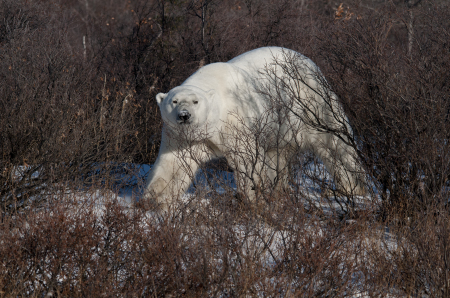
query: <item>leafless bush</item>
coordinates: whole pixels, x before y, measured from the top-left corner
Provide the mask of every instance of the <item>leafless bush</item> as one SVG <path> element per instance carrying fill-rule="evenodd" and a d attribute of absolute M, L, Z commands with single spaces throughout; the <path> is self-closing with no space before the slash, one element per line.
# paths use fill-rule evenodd
<path fill-rule="evenodd" d="M 449 240 L 448 221 L 449 217 L 447 208 L 440 204 L 428 207 L 429 213 L 423 213 L 420 219 L 409 219 L 409 224 L 402 226 L 395 222 L 391 222 L 388 226 L 374 223 L 366 233 L 367 239 L 367 248 L 365 256 L 365 266 L 361 269 L 365 278 L 364 289 L 370 297 L 384 297 L 388 295 L 395 297 L 445 297 L 449 294 L 448 279 L 449 268 L 446 260 L 448 253 L 447 245 Z M 397 217 L 396 212 L 392 212 L 392 217 Z"/>
<path fill-rule="evenodd" d="M 448 13 L 448 7 L 434 7 L 416 11 L 415 47 L 409 56 L 406 45 L 395 38 L 403 33 L 408 15 L 395 7 L 389 6 L 377 11 L 368 11 L 362 10 L 347 20 L 335 20 L 320 37 L 317 60 L 324 62 L 324 72 L 332 88 L 340 99 L 349 118 L 354 135 L 355 146 L 364 165 L 384 203 L 386 210 L 396 209 L 407 214 L 420 210 L 426 210 L 428 204 L 442 197 L 448 183 L 448 135 L 448 86 L 447 82 L 448 56 L 444 36 L 448 36 L 447 25 L 443 20 Z"/>
<path fill-rule="evenodd" d="M 0 228 L 2 242 L 1 249 L 0 289 L 5 296 L 19 295 L 82 296 L 125 296 L 129 295 L 146 296 L 171 296 L 214 297 L 228 296 L 319 295 L 331 294 L 344 297 L 352 288 L 353 273 L 358 269 L 354 261 L 360 246 L 353 245 L 359 236 L 356 226 L 350 225 L 344 228 L 329 221 L 325 226 L 316 218 L 307 216 L 300 205 L 291 205 L 280 196 L 273 216 L 278 219 L 276 227 L 259 220 L 252 211 L 243 207 L 232 208 L 220 205 L 228 199 L 224 196 L 213 204 L 200 204 L 198 200 L 192 203 L 196 207 L 181 209 L 175 217 L 162 219 L 138 210 L 126 210 L 114 201 L 108 202 L 100 210 L 90 203 L 81 201 L 69 204 L 63 200 L 44 210 L 27 211 L 3 221 Z"/>
<path fill-rule="evenodd" d="M 268 98 L 271 112 L 277 115 L 277 122 L 281 124 L 279 131 L 285 134 L 281 139 L 292 138 L 288 154 L 290 179 L 294 186 L 299 183 L 306 184 L 306 180 L 301 182 L 296 178 L 307 173 L 305 163 L 299 168 L 297 163 L 301 160 L 308 160 L 300 157 L 309 151 L 319 158 L 328 171 L 328 174 L 321 171 L 322 166 L 316 164 L 308 177 L 313 182 L 322 182 L 322 193 L 327 197 L 331 194 L 344 212 L 349 213 L 354 213 L 357 202 L 355 196 L 368 194 L 365 174 L 358 159 L 354 137 L 349 121 L 338 99 L 317 66 L 307 58 L 299 54 L 293 54 L 286 51 L 279 57 L 274 57 L 274 63 L 268 64 L 264 72 L 265 82 L 259 87 L 259 92 Z M 280 136 L 278 132 L 272 135 Z"/>
<path fill-rule="evenodd" d="M 288 40 L 286 31 L 297 18 L 299 11 L 292 2 L 273 3 L 269 1 L 247 2 L 241 5 L 231 1 L 206 1 L 182 2 L 142 0 L 127 2 L 113 0 L 107 2 L 62 0 L 50 3 L 35 0 L 26 2 L 2 0 L 0 11 L 3 21 L 1 25 L 2 101 L 1 137 L 2 155 L 2 178 L 6 183 L 1 193 L 3 210 L 20 207 L 31 196 L 42 191 L 41 187 L 83 176 L 93 177 L 93 163 L 104 166 L 110 162 L 149 162 L 155 159 L 160 140 L 161 123 L 156 105 L 151 99 L 161 89 L 167 90 L 178 84 L 203 63 L 227 60 L 249 49 L 268 44 L 279 44 L 293 45 L 293 40 Z M 104 173 L 110 170 L 99 170 Z"/>
<path fill-rule="evenodd" d="M 118 163 L 130 163 L 137 159 L 137 148 L 147 148 L 147 141 L 143 145 L 142 137 L 148 133 L 142 131 L 142 124 L 135 120 L 140 115 L 149 113 L 141 104 L 140 99 L 126 81 L 118 82 L 115 77 L 98 71 L 95 64 L 88 64 L 73 53 L 70 41 L 65 34 L 72 19 L 66 15 L 60 20 L 52 17 L 62 11 L 50 4 L 34 3 L 21 10 L 22 2 L 2 1 L 0 13 L 5 21 L 1 29 L 5 33 L 0 45 L 2 49 L 0 75 L 2 79 L 0 104 L 2 116 L 0 120 L 1 150 L 1 161 L 0 192 L 2 212 L 16 210 L 26 206 L 31 198 L 36 203 L 44 200 L 54 193 L 55 188 L 62 191 L 68 182 L 81 181 L 91 183 L 98 179 L 99 173 L 107 173 L 118 169 Z M 153 120 L 153 126 L 159 128 L 159 121 Z M 155 147 L 144 150 L 150 154 Z M 102 180 L 107 179 L 107 175 L 103 175 Z"/>
<path fill-rule="evenodd" d="M 413 38 L 411 34 L 411 13 L 398 6 L 389 5 L 377 11 L 360 9 L 350 16 L 333 21 L 325 32 L 319 33 L 316 61 L 323 62 L 322 68 L 328 81 L 343 105 L 354 133 L 353 138 L 359 156 L 381 200 L 380 212 L 383 223 L 379 228 L 384 232 L 386 223 L 390 234 L 381 233 L 378 244 L 373 246 L 367 258 L 371 264 L 365 273 L 370 296 L 382 296 L 387 294 L 400 297 L 409 296 L 446 297 L 448 293 L 448 269 L 446 263 L 448 233 L 446 229 L 448 218 L 448 122 L 448 77 L 449 57 L 447 49 L 448 22 L 449 6 L 425 2 L 414 10 Z M 411 49 L 408 45 L 411 37 L 414 41 Z M 382 285 L 389 285 L 388 290 Z"/>
<path fill-rule="evenodd" d="M 350 297 L 357 293 L 374 297 L 406 297 L 411 296 L 448 297 L 448 151 L 448 53 L 449 11 L 447 6 L 423 1 L 406 12 L 407 4 L 394 1 L 384 8 L 376 1 L 344 3 L 341 8 L 331 1 L 65 1 L 4 1 L 0 1 L 0 196 L 2 211 L 0 226 L 0 296 L 161 296 L 219 297 L 256 296 Z M 78 192 L 90 184 L 111 184 L 135 162 L 151 162 L 155 158 L 161 132 L 159 113 L 153 99 L 157 92 L 178 85 L 203 63 L 228 60 L 238 54 L 263 45 L 279 45 L 302 51 L 319 64 L 329 87 L 336 94 L 348 117 L 351 130 L 343 132 L 356 150 L 377 196 L 382 198 L 381 217 L 377 200 L 368 208 L 356 208 L 351 220 L 336 207 L 336 201 L 325 200 L 320 189 L 331 188 L 320 161 L 309 153 L 297 155 L 293 149 L 287 168 L 270 159 L 265 161 L 281 177 L 287 172 L 288 188 L 278 189 L 263 171 L 256 171 L 262 183 L 253 184 L 263 204 L 244 204 L 233 188 L 216 176 L 206 174 L 210 188 L 195 183 L 193 192 L 169 218 L 122 206 L 113 200 L 99 210 L 93 197 L 87 203 L 69 201 L 63 192 Z M 254 139 L 259 147 L 267 145 L 266 138 L 277 134 L 267 129 L 268 123 L 262 119 L 259 126 L 233 131 L 241 144 Z M 243 152 L 233 152 L 250 166 L 262 157 L 249 148 Z M 208 173 L 212 164 L 205 165 L 187 150 L 180 160 L 197 159 L 199 168 Z M 53 204 L 41 204 L 48 198 L 55 198 Z M 216 185 L 224 186 L 225 192 L 216 192 Z"/>

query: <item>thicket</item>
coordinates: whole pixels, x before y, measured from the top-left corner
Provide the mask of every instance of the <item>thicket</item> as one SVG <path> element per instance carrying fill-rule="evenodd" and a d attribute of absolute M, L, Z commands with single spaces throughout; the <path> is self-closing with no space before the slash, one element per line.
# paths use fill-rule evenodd
<path fill-rule="evenodd" d="M 447 204 L 449 176 L 449 141 L 450 75 L 448 71 L 450 65 L 449 46 L 448 41 L 450 24 L 447 20 L 448 6 L 441 10 L 434 6 L 416 10 L 403 11 L 393 6 L 388 6 L 366 18 L 355 15 L 334 24 L 320 34 L 319 38 L 322 42 L 317 44 L 318 60 L 323 61 L 323 69 L 332 89 L 339 97 L 350 119 L 350 124 L 353 129 L 352 138 L 361 160 L 383 203 L 383 210 L 390 211 L 394 209 L 405 216 L 420 216 L 430 205 L 440 202 Z M 351 11 L 345 13 L 350 16 Z"/>
<path fill-rule="evenodd" d="M 288 1 L 275 2 L 265 1 L 236 3 L 228 1 L 15 1 L 2 0 L 0 4 L 1 68 L 1 106 L 2 116 L 0 120 L 1 150 L 1 201 L 2 211 L 23 207 L 30 196 L 47 191 L 56 184 L 81 177 L 89 177 L 91 182 L 100 173 L 112 171 L 121 163 L 150 163 L 155 159 L 160 137 L 161 123 L 154 97 L 156 93 L 176 86 L 205 63 L 228 60 L 242 52 L 264 45 L 283 45 L 293 48 L 296 40 L 292 27 L 300 12 L 299 3 Z"/>
<path fill-rule="evenodd" d="M 450 216 L 448 212 L 449 146 L 450 7 L 443 1 L 350 1 L 346 2 L 297 0 L 191 1 L 0 0 L 0 200 L 2 216 L 0 226 L 0 296 L 146 296 L 235 297 L 239 296 L 326 297 L 350 297 L 356 293 L 377 297 L 448 297 L 450 293 L 449 274 Z M 351 207 L 339 207 L 340 200 L 323 196 L 330 185 L 318 161 L 309 154 L 299 155 L 291 165 L 290 189 L 264 193 L 264 204 L 245 204 L 235 198 L 231 190 L 221 194 L 198 188 L 188 204 L 181 206 L 171 217 L 148 213 L 139 208 L 125 208 L 106 195 L 101 209 L 93 198 L 72 200 L 70 194 L 103 188 L 107 189 L 133 173 L 135 164 L 152 163 L 156 157 L 162 125 L 154 96 L 177 85 L 205 63 L 228 60 L 250 49 L 268 45 L 283 46 L 303 53 L 319 65 L 330 87 L 337 95 L 349 119 L 351 129 L 343 132 L 356 150 L 365 172 L 370 194 L 362 206 L 358 197 L 350 197 Z"/>

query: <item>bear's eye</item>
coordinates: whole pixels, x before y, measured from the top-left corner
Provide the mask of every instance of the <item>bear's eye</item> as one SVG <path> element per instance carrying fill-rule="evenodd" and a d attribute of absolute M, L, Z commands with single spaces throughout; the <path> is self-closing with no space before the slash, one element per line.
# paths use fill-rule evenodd
<path fill-rule="evenodd" d="M 175 104 L 177 104 L 177 101 L 175 100 L 172 102 Z"/>
<path fill-rule="evenodd" d="M 192 103 L 197 104 L 198 104 L 198 101 L 196 100 Z"/>

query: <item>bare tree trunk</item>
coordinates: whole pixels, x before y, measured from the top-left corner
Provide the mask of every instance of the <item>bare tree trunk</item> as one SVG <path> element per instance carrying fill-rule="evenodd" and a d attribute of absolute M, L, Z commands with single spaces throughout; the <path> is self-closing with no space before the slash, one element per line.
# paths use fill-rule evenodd
<path fill-rule="evenodd" d="M 418 5 L 419 5 L 422 0 L 406 0 L 408 9 L 409 9 L 409 18 L 407 26 L 408 32 L 408 57 L 411 57 L 414 39 L 414 18 L 413 9 Z"/>
<path fill-rule="evenodd" d="M 202 3 L 202 13 L 201 17 L 202 21 L 202 45 L 206 56 L 208 56 L 208 47 L 207 43 L 205 39 L 205 34 L 206 18 L 208 2 L 209 2 L 208 0 L 204 0 Z"/>
<path fill-rule="evenodd" d="M 86 62 L 87 55 L 86 46 L 86 37 L 87 36 L 83 35 L 83 57 Z"/>
<path fill-rule="evenodd" d="M 409 13 L 408 32 L 408 57 L 411 57 L 413 44 L 414 34 L 413 22 L 414 18 L 413 11 L 412 5 L 413 7 L 413 0 L 409 0 L 408 5 L 409 9 Z"/>
<path fill-rule="evenodd" d="M 166 28 L 165 23 L 166 23 L 165 16 L 165 5 L 164 0 L 163 0 L 159 3 L 161 3 L 161 33 L 165 31 Z"/>

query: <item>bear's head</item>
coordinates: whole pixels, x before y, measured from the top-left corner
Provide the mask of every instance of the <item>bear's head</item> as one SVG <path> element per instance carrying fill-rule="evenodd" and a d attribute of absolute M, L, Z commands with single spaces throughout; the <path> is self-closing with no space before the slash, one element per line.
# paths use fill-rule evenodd
<path fill-rule="evenodd" d="M 190 126 L 201 127 L 207 123 L 211 108 L 211 102 L 214 95 L 214 90 L 206 91 L 194 86 L 178 86 L 169 91 L 169 93 L 161 93 L 157 94 L 156 99 L 162 115 L 163 121 L 172 127 L 183 126 Z"/>

